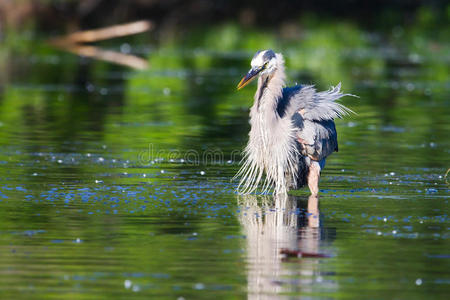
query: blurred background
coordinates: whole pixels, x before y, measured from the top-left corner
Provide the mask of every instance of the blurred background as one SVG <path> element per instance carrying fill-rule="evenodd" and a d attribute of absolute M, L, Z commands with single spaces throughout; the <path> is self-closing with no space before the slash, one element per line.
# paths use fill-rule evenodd
<path fill-rule="evenodd" d="M 234 94 L 234 85 L 248 65 L 248 60 L 257 49 L 272 48 L 285 54 L 291 82 L 312 83 L 323 89 L 342 81 L 344 90 L 360 95 L 366 104 L 372 105 L 371 113 L 379 112 L 376 120 L 383 126 L 393 126 L 390 114 L 397 108 L 409 109 L 403 125 L 410 122 L 421 122 L 421 136 L 416 143 L 428 142 L 430 132 L 435 121 L 433 112 L 412 104 L 419 99 L 441 102 L 448 97 L 448 47 L 450 7 L 446 1 L 341 1 L 331 4 L 326 1 L 160 1 L 153 0 L 111 1 L 92 0 L 72 1 L 1 0 L 0 5 L 0 65 L 3 71 L 0 77 L 0 86 L 5 106 L 18 109 L 20 101 L 7 105 L 13 91 L 25 85 L 37 100 L 27 102 L 28 116 L 22 116 L 13 127 L 19 126 L 25 119 L 42 125 L 50 111 L 42 107 L 63 106 L 54 116 L 63 123 L 54 130 L 68 130 L 73 135 L 85 126 L 104 128 L 107 113 L 120 107 L 136 111 L 138 105 L 170 106 L 170 118 L 181 117 L 171 98 L 150 97 L 144 90 L 155 95 L 169 96 L 169 92 L 182 93 L 181 107 L 191 117 L 198 117 L 198 124 L 227 122 L 230 116 L 219 117 L 226 112 L 221 106 L 244 108 L 250 105 Z M 140 34 L 102 40 L 95 44 L 98 48 L 141 57 L 132 67 L 150 70 L 150 75 L 82 56 L 68 55 L 49 44 L 50 40 L 76 31 L 106 27 L 138 20 L 146 20 L 151 22 L 148 30 Z M 240 135 L 248 129 L 238 126 L 242 131 L 221 127 L 213 129 L 222 131 L 221 136 Z M 60 101 L 63 97 L 74 98 L 63 93 L 68 89 L 85 92 L 86 96 Z M 74 109 L 82 105 L 86 111 Z M 245 96 L 252 94 L 249 88 Z"/>
<path fill-rule="evenodd" d="M 107 112 L 121 107 L 136 110 L 137 105 L 169 106 L 175 110 L 172 98 L 149 97 L 145 90 L 154 95 L 168 96 L 169 91 L 182 94 L 181 105 L 191 118 L 197 116 L 199 123 L 223 122 L 230 117 L 219 117 L 226 112 L 221 106 L 244 108 L 251 104 L 234 94 L 234 85 L 248 65 L 248 60 L 257 49 L 272 48 L 285 54 L 291 84 L 296 83 L 313 83 L 323 90 L 342 81 L 345 92 L 357 92 L 365 100 L 361 103 L 372 105 L 371 113 L 379 112 L 376 121 L 385 126 L 393 125 L 390 114 L 396 108 L 408 109 L 408 117 L 403 124 L 421 121 L 421 138 L 416 142 L 427 141 L 433 128 L 424 129 L 435 124 L 433 110 L 413 105 L 418 99 L 442 102 L 448 97 L 449 23 L 450 7 L 446 1 L 340 1 L 332 4 L 327 1 L 159 1 L 155 0 L 107 1 L 95 0 L 73 1 L 1 0 L 0 5 L 0 65 L 3 71 L 0 75 L 0 86 L 4 104 L 18 87 L 24 85 L 43 98 L 27 104 L 30 113 L 36 113 L 30 122 L 44 123 L 49 110 L 38 107 L 59 105 L 65 107 L 53 116 L 63 122 L 58 130 L 68 129 L 73 134 L 88 124 L 77 118 L 89 118 L 95 128 L 104 128 Z M 150 22 L 147 30 L 139 34 L 90 41 L 99 50 L 114 51 L 131 57 L 115 57 L 111 60 L 139 69 L 143 68 L 151 72 L 134 72 L 129 68 L 120 68 L 115 64 L 87 58 L 90 54 L 69 45 L 58 50 L 50 44 L 51 40 L 81 30 L 102 28 L 144 19 Z M 66 95 L 58 93 L 65 89 L 86 92 L 86 96 L 57 101 Z M 223 136 L 240 135 L 248 129 L 238 126 L 243 131 L 221 128 Z M 83 106 L 88 113 L 81 115 L 72 106 Z M 172 111 L 170 118 L 180 117 L 180 111 Z M 80 56 L 66 54 L 64 50 L 85 54 Z M 110 53 L 100 53 L 96 57 L 102 59 Z M 10 108 L 20 106 L 20 101 L 14 101 Z M 29 117 L 22 116 L 15 127 Z M 249 89 L 243 93 L 248 98 L 251 93 Z"/>
<path fill-rule="evenodd" d="M 449 292 L 448 262 L 449 252 L 448 183 L 450 132 L 450 4 L 446 1 L 365 1 L 347 0 L 341 1 L 127 0 L 0 0 L 0 291 L 5 298 L 54 297 L 103 298 L 135 296 L 165 298 L 307 297 L 336 298 L 445 298 Z M 254 84 L 236 93 L 236 85 L 249 68 L 251 57 L 259 49 L 272 49 L 285 55 L 288 84 L 315 84 L 320 91 L 342 82 L 342 91 L 360 96 L 342 98 L 342 103 L 358 113 L 336 121 L 340 151 L 331 156 L 321 177 L 320 220 L 306 220 L 315 211 L 307 207 L 307 190 L 296 191 L 289 201 L 236 197 L 232 178 L 239 166 L 240 153 L 247 141 L 249 108 L 253 102 Z M 326 254 L 327 258 L 286 261 L 279 256 L 281 247 L 297 248 Z"/>

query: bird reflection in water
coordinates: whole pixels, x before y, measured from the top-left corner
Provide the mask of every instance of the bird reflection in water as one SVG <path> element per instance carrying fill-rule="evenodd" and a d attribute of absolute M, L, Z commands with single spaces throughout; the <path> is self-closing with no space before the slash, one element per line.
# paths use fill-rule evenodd
<path fill-rule="evenodd" d="M 241 208 L 239 219 L 247 239 L 247 261 L 248 299 L 254 299 L 275 298 L 285 293 L 305 293 L 312 292 L 315 286 L 319 285 L 333 290 L 335 283 L 328 280 L 324 281 L 322 276 L 324 275 L 319 269 L 320 258 L 329 256 L 321 253 L 321 248 L 333 235 L 330 230 L 324 231 L 320 224 L 320 220 L 318 204 L 318 197 L 312 195 L 308 198 L 282 194 L 274 196 L 266 196 L 244 195 L 238 197 L 238 203 Z M 299 258 L 287 258 L 294 255 Z"/>

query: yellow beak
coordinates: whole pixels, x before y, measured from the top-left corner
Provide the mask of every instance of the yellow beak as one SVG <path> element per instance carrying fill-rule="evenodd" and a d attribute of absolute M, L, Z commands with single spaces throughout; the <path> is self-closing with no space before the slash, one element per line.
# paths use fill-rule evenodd
<path fill-rule="evenodd" d="M 260 69 L 251 69 L 241 80 L 238 84 L 237 86 L 237 90 L 239 90 L 244 87 L 251 82 L 262 69 L 262 68 Z"/>

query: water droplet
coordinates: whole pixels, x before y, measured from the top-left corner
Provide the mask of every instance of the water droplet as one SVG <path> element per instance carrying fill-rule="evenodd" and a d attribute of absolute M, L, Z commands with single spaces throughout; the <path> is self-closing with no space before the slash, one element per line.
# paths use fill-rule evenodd
<path fill-rule="evenodd" d="M 95 86 L 93 84 L 89 83 L 87 83 L 86 86 L 86 90 L 89 92 L 93 92 L 95 90 Z"/>
<path fill-rule="evenodd" d="M 422 284 L 422 279 L 420 278 L 418 278 L 415 282 L 416 285 L 419 286 Z"/>
<path fill-rule="evenodd" d="M 140 287 L 138 285 L 134 285 L 132 288 L 132 291 L 135 292 L 139 292 L 140 291 Z"/>
<path fill-rule="evenodd" d="M 131 280 L 128 280 L 128 279 L 124 281 L 124 286 L 127 290 L 128 289 L 132 286 L 132 284 Z"/>
<path fill-rule="evenodd" d="M 125 43 L 120 46 L 120 51 L 125 54 L 127 54 L 131 52 L 131 46 L 127 43 Z"/>
<path fill-rule="evenodd" d="M 206 286 L 202 283 L 198 283 L 194 285 L 194 289 L 199 290 L 203 290 L 205 287 Z"/>
<path fill-rule="evenodd" d="M 409 60 L 414 63 L 419 63 L 421 59 L 420 55 L 416 53 L 411 53 L 409 56 Z"/>

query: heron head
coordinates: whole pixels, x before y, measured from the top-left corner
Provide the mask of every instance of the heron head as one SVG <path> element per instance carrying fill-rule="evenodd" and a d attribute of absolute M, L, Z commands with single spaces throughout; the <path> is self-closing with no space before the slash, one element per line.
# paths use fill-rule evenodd
<path fill-rule="evenodd" d="M 276 56 L 274 51 L 270 50 L 264 50 L 256 52 L 251 62 L 251 68 L 247 74 L 242 78 L 237 87 L 238 90 L 242 88 L 252 81 L 257 75 L 269 74 L 276 70 Z"/>

